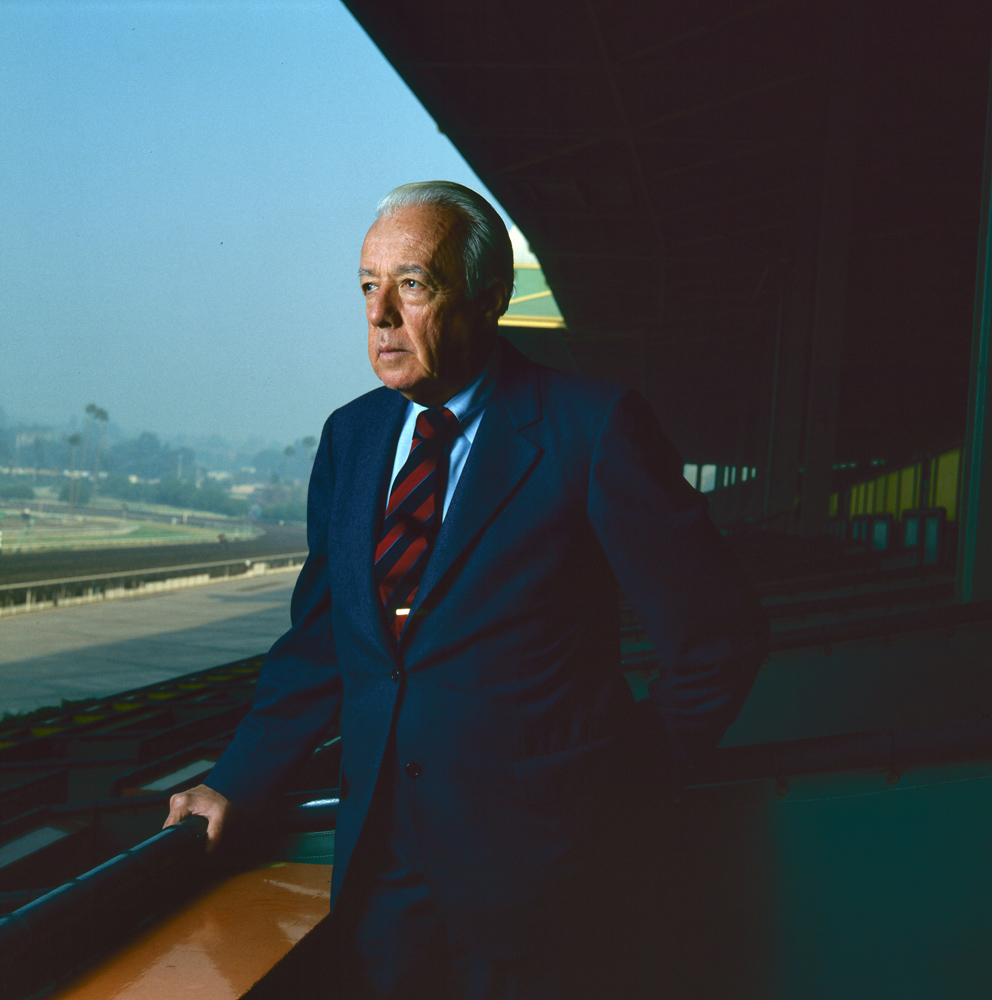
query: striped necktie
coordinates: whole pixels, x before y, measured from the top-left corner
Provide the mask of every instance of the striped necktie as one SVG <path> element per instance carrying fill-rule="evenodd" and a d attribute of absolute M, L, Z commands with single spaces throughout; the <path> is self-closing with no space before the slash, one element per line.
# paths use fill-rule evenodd
<path fill-rule="evenodd" d="M 398 639 L 405 624 L 440 526 L 447 478 L 449 446 L 460 430 L 457 418 L 447 408 L 424 409 L 417 417 L 410 454 L 393 483 L 384 519 L 381 539 L 375 551 L 374 578 L 394 635 Z"/>

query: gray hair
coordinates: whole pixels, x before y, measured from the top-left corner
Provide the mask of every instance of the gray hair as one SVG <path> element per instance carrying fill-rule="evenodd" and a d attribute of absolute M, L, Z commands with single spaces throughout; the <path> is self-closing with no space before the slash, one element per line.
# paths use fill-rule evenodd
<path fill-rule="evenodd" d="M 505 313 L 514 285 L 513 252 L 506 226 L 497 212 L 482 196 L 468 188 L 454 182 L 437 180 L 404 184 L 396 188 L 384 197 L 377 206 L 376 219 L 381 218 L 407 206 L 437 206 L 454 212 L 466 222 L 467 232 L 462 248 L 462 257 L 465 276 L 467 301 L 473 301 L 498 280 L 504 283 L 506 294 L 499 308 L 499 315 Z"/>

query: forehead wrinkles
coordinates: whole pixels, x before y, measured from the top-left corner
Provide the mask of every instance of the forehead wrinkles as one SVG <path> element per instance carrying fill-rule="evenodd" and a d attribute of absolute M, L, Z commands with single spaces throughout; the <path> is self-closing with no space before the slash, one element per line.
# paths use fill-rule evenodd
<path fill-rule="evenodd" d="M 465 222 L 453 212 L 431 206 L 408 206 L 376 221 L 368 233 L 363 247 L 361 272 L 382 268 L 390 274 L 413 268 L 422 269 L 445 284 L 456 285 L 463 281 L 461 254 L 465 228 Z"/>

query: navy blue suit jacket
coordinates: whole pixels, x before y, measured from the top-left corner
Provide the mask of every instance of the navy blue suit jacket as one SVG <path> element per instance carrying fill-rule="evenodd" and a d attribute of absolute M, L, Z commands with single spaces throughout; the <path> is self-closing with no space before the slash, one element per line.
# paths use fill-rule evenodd
<path fill-rule="evenodd" d="M 258 812 L 340 713 L 343 759 L 332 893 L 333 905 L 366 816 L 390 733 L 394 731 L 399 760 L 421 765 L 416 782 L 418 841 L 433 896 L 450 926 L 491 951 L 513 951 L 547 917 L 571 880 L 587 878 L 598 852 L 617 852 L 620 816 L 614 794 L 642 750 L 633 698 L 620 670 L 617 582 L 658 647 L 663 671 L 650 687 L 669 738 L 657 755 L 714 747 L 742 705 L 764 652 L 766 622 L 725 543 L 706 515 L 704 499 L 683 480 L 681 464 L 641 396 L 612 385 L 539 367 L 504 343 L 498 383 L 488 405 L 398 646 L 387 631 L 370 570 L 405 398 L 380 388 L 333 412 L 324 428 L 310 483 L 308 518 L 309 555 L 293 595 L 291 628 L 268 653 L 253 707 L 207 782 L 249 813 Z"/>

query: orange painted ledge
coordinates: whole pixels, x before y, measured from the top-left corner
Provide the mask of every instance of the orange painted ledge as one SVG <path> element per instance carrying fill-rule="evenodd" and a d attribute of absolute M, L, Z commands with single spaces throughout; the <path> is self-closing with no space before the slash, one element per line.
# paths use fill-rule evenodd
<path fill-rule="evenodd" d="M 181 995 L 212 1000 L 236 1000 L 244 995 L 329 913 L 330 865 L 283 863 L 239 874 L 213 888 L 180 911 L 159 921 L 123 948 L 55 994 L 49 1000 L 173 1000 Z"/>

